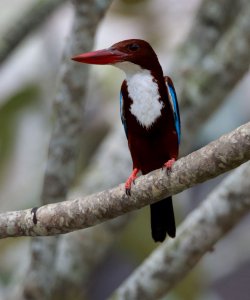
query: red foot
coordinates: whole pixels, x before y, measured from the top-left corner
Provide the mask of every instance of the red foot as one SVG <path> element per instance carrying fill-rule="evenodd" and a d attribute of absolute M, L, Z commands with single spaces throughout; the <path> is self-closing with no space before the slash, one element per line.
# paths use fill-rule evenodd
<path fill-rule="evenodd" d="M 128 196 L 132 195 L 131 194 L 131 187 L 132 183 L 135 183 L 135 180 L 137 176 L 137 174 L 139 171 L 140 170 L 136 168 L 134 169 L 133 170 L 131 174 L 128 178 L 125 184 L 125 191 Z"/>
<path fill-rule="evenodd" d="M 169 160 L 164 164 L 164 167 L 166 167 L 168 175 L 170 172 L 171 172 L 173 164 L 174 164 L 176 160 L 177 159 L 173 158 Z"/>

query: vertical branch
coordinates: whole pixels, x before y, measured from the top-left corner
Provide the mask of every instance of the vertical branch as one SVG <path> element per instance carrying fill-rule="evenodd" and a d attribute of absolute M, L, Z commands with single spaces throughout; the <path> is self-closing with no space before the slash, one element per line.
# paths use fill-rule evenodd
<path fill-rule="evenodd" d="M 56 119 L 49 149 L 48 159 L 43 188 L 42 195 L 42 200 L 43 204 L 59 201 L 63 201 L 74 178 L 76 169 L 76 165 L 81 142 L 80 138 L 82 129 L 83 105 L 84 96 L 86 91 L 87 78 L 88 74 L 88 66 L 71 63 L 70 57 L 79 51 L 83 52 L 88 51 L 93 47 L 93 39 L 98 24 L 103 15 L 106 10 L 110 0 L 102 1 L 90 1 L 74 1 L 76 14 L 70 40 L 65 50 L 64 57 L 65 62 L 61 69 L 61 82 L 55 100 Z"/>
<path fill-rule="evenodd" d="M 85 95 L 88 72 L 88 67 L 75 64 L 69 59 L 72 55 L 81 51 L 87 51 L 91 49 L 93 45 L 93 39 L 96 28 L 110 4 L 111 0 L 101 1 L 96 0 L 80 1 L 73 1 L 75 8 L 75 17 L 71 35 L 64 53 L 64 61 L 61 70 L 61 82 L 57 91 L 54 103 L 56 115 L 54 127 L 49 147 L 48 158 L 41 198 L 43 204 L 65 200 L 68 191 L 74 178 L 75 174 L 78 155 L 81 145 L 81 132 L 83 100 Z M 47 239 L 35 238 L 32 243 L 32 253 L 30 269 L 26 277 L 22 296 L 26 299 L 49 299 L 54 277 L 54 265 L 57 246 L 57 238 L 51 238 Z"/>

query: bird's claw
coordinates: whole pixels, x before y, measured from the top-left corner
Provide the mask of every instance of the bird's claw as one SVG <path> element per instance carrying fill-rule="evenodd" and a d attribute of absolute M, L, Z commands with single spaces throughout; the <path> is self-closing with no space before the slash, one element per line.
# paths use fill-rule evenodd
<path fill-rule="evenodd" d="M 127 196 L 131 196 L 131 189 L 132 183 L 135 184 L 135 179 L 137 178 L 137 174 L 139 171 L 139 169 L 135 168 L 131 174 L 128 178 L 125 184 L 125 192 Z"/>
<path fill-rule="evenodd" d="M 131 188 L 125 188 L 125 192 L 127 196 L 131 196 Z"/>
<path fill-rule="evenodd" d="M 172 170 L 172 167 L 176 160 L 174 159 L 176 158 L 173 158 L 169 160 L 164 164 L 163 168 L 166 168 L 167 172 L 167 175 L 171 175 L 170 174 Z"/>

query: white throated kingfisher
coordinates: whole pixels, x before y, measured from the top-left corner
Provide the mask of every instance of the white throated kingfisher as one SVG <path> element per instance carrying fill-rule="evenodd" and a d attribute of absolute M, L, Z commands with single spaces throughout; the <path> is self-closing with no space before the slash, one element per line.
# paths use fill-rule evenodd
<path fill-rule="evenodd" d="M 82 63 L 102 65 L 112 65 L 124 71 L 126 75 L 126 80 L 124 80 L 121 87 L 120 104 L 121 119 L 125 130 L 133 163 L 133 170 L 125 184 L 125 191 L 130 196 L 131 186 L 140 170 L 142 174 L 146 174 L 154 170 L 165 166 L 168 172 L 170 172 L 173 164 L 177 158 L 180 140 L 180 118 L 178 104 L 175 90 L 172 81 L 168 76 L 164 77 L 162 69 L 156 54 L 150 45 L 146 41 L 138 39 L 132 39 L 119 42 L 106 49 L 80 54 L 71 59 Z M 176 233 L 175 221 L 172 200 L 172 196 L 150 205 L 151 211 L 151 224 L 152 236 L 155 241 L 163 242 L 167 234 L 173 238 Z"/>

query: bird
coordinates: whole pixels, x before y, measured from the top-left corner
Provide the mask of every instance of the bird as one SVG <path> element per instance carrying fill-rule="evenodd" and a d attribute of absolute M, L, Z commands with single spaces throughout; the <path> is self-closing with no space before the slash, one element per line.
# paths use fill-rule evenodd
<path fill-rule="evenodd" d="M 80 54 L 72 57 L 72 60 L 82 63 L 101 65 L 111 65 L 120 69 L 125 72 L 126 78 L 121 85 L 120 98 L 120 110 L 121 120 L 124 127 L 133 164 L 133 169 L 125 184 L 125 192 L 129 197 L 131 194 L 131 188 L 136 179 L 139 172 L 143 175 L 160 168 L 166 168 L 168 175 L 171 171 L 173 165 L 178 158 L 179 147 L 181 135 L 181 126 L 179 108 L 175 89 L 171 77 L 163 75 L 163 71 L 156 54 L 152 47 L 147 41 L 140 39 L 127 39 L 114 44 L 110 47 L 105 49 Z M 163 242 L 167 235 L 173 239 L 176 234 L 176 229 L 172 198 L 171 196 L 150 205 L 151 227 L 151 233 L 152 237 L 155 242 Z"/>

